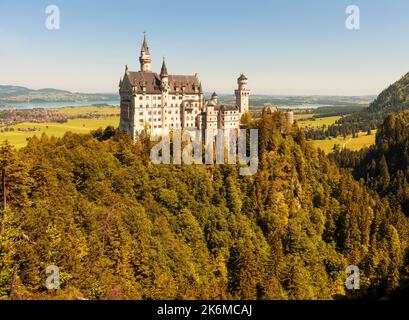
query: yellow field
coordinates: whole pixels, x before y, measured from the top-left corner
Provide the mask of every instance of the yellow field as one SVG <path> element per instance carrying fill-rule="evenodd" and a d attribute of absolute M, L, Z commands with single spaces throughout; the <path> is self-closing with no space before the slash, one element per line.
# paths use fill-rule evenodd
<path fill-rule="evenodd" d="M 64 108 L 54 109 L 54 112 L 58 114 L 73 115 L 93 114 L 108 115 L 119 115 L 120 111 L 121 110 L 117 107 L 103 106 L 105 107 L 91 106 L 88 106 L 84 107 L 68 107 Z"/>
<path fill-rule="evenodd" d="M 104 128 L 108 126 L 112 126 L 117 127 L 119 123 L 119 108 L 115 107 L 105 107 L 90 106 L 86 107 L 70 107 L 53 110 L 54 112 L 62 114 L 74 115 L 92 114 L 117 115 L 101 119 L 77 119 L 69 120 L 65 123 L 24 123 L 11 126 L 16 131 L 10 132 L 6 132 L 0 133 L 0 143 L 7 140 L 13 145 L 18 148 L 24 147 L 27 143 L 27 139 L 35 135 L 40 136 L 44 133 L 50 136 L 61 137 L 68 131 L 76 133 L 86 133 L 99 128 Z M 327 153 L 331 152 L 335 144 L 339 144 L 342 147 L 354 150 L 359 150 L 362 148 L 367 147 L 373 144 L 375 140 L 375 129 L 369 137 L 366 133 L 360 133 L 358 137 L 353 139 L 349 135 L 345 140 L 341 137 L 324 140 L 318 140 L 314 141 L 315 146 L 319 147 Z M 300 126 L 305 127 L 319 127 L 325 125 L 330 125 L 342 117 L 336 116 L 330 117 L 299 121 Z M 31 128 L 36 128 L 37 130 L 33 132 L 17 132 L 18 128 L 24 129 Z M 300 120 L 300 118 L 304 119 L 312 117 L 314 115 L 298 115 Z"/>
<path fill-rule="evenodd" d="M 67 132 L 70 131 L 74 133 L 86 133 L 99 128 L 105 128 L 108 126 L 112 126 L 117 127 L 119 123 L 119 116 L 114 117 L 109 117 L 101 119 L 77 119 L 69 120 L 65 123 L 24 123 L 12 126 L 11 127 L 16 131 L 12 132 L 8 132 L 0 133 L 0 143 L 7 140 L 13 145 L 18 148 L 24 147 L 27 143 L 27 139 L 35 135 L 39 137 L 44 133 L 50 136 L 61 137 Z M 18 132 L 18 128 L 36 128 L 40 130 L 33 132 Z"/>
<path fill-rule="evenodd" d="M 376 130 L 373 130 L 371 135 L 368 136 L 367 133 L 360 133 L 357 138 L 352 138 L 352 136 L 348 136 L 344 139 L 343 137 L 334 138 L 323 140 L 314 140 L 314 145 L 318 148 L 322 149 L 326 153 L 330 153 L 333 149 L 336 144 L 340 145 L 342 148 L 346 148 L 355 151 L 357 151 L 363 148 L 368 147 L 374 144 L 375 140 Z"/>
<path fill-rule="evenodd" d="M 368 136 L 366 132 L 358 134 L 358 138 L 352 138 L 352 135 L 348 136 L 344 139 L 343 137 L 334 138 L 323 140 L 314 140 L 314 145 L 318 148 L 322 149 L 324 152 L 329 153 L 333 150 L 333 147 L 337 144 L 341 146 L 342 148 L 346 148 L 355 151 L 359 150 L 363 148 L 371 146 L 375 141 L 376 130 L 373 130 L 371 135 Z M 324 118 L 310 119 L 297 122 L 301 127 L 306 128 L 316 128 L 324 126 L 328 126 L 334 124 L 337 120 L 341 119 L 341 116 L 333 116 Z M 309 116 L 307 115 L 299 115 L 299 119 L 302 119 L 302 116 L 305 120 Z"/>
<path fill-rule="evenodd" d="M 310 119 L 316 115 L 314 114 L 294 114 L 294 119 L 299 121 L 301 120 Z"/>
<path fill-rule="evenodd" d="M 366 133 L 361 133 L 358 138 L 352 139 L 348 144 L 347 142 L 346 148 L 355 151 L 359 150 L 363 148 L 369 147 L 375 143 L 376 130 L 373 130 L 371 135 L 368 136 Z"/>
<path fill-rule="evenodd" d="M 330 117 L 318 118 L 309 120 L 301 121 L 298 122 L 301 127 L 308 128 L 315 128 L 325 126 L 323 125 L 328 126 L 334 124 L 337 120 L 341 119 L 341 116 L 332 116 Z"/>

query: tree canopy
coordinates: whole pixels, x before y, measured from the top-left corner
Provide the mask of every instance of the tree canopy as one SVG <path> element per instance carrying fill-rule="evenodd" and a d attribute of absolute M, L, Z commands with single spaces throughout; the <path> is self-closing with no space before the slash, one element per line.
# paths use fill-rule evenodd
<path fill-rule="evenodd" d="M 6 205 L 1 212 L 0 257 L 0 297 L 17 299 L 327 299 L 391 294 L 407 278 L 404 270 L 408 239 L 408 220 L 401 211 L 362 182 L 356 181 L 348 170 L 341 169 L 305 140 L 303 131 L 296 126 L 287 126 L 283 113 L 263 114 L 260 121 L 248 119 L 246 126 L 259 129 L 259 170 L 254 176 L 239 176 L 237 165 L 153 165 L 149 159 L 150 142 L 146 138 L 133 143 L 127 135 L 111 128 L 84 135 L 67 133 L 62 139 L 44 136 L 32 138 L 26 147 L 17 151 L 3 144 L 0 162 L 5 174 L 5 188 L 0 189 L 1 200 L 5 195 Z M 345 291 L 345 267 L 356 264 L 361 270 L 361 289 L 356 293 Z M 45 286 L 46 268 L 49 264 L 60 268 L 61 290 L 47 290 Z"/>

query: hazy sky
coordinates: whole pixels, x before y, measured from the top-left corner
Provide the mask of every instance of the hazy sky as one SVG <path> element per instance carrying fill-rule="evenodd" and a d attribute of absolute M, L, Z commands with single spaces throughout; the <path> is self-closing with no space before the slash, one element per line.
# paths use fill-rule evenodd
<path fill-rule="evenodd" d="M 236 79 L 240 73 L 245 73 L 249 79 L 249 86 L 253 93 L 280 94 L 318 94 L 355 95 L 376 94 L 409 71 L 409 0 L 403 0 L 250 0 L 202 0 L 157 0 L 153 1 L 127 0 L 0 0 L 0 84 L 13 84 L 36 88 L 51 87 L 84 92 L 116 92 L 119 79 L 123 74 L 125 63 L 132 70 L 139 69 L 138 57 L 144 30 L 146 31 L 153 60 L 153 71 L 160 71 L 162 56 L 166 57 L 169 74 L 199 74 L 204 90 L 222 93 L 232 93 L 236 85 Z M 45 26 L 46 15 L 45 10 L 50 3 L 59 6 L 61 15 L 61 30 L 49 31 Z M 345 27 L 346 7 L 351 4 L 358 5 L 361 12 L 361 30 L 351 31 Z"/>

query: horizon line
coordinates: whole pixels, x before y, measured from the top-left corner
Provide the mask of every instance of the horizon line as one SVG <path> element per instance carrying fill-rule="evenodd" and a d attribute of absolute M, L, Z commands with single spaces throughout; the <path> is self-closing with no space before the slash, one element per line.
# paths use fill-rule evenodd
<path fill-rule="evenodd" d="M 319 94 L 315 93 L 311 94 L 293 94 L 279 93 L 275 94 L 271 93 L 265 93 L 255 92 L 250 94 L 250 99 L 252 95 L 253 96 L 261 96 L 284 97 L 369 97 L 378 96 L 380 93 L 374 94 L 375 93 L 369 94 Z M 39 87 L 37 88 L 24 85 L 6 84 L 0 84 L 0 86 L 10 86 L 24 88 L 37 91 L 42 90 L 50 89 L 51 90 L 55 90 L 66 91 L 75 94 L 75 93 L 84 94 L 100 94 L 119 95 L 119 92 L 87 91 L 81 91 L 64 89 L 52 87 Z M 218 92 L 218 95 L 222 95 L 229 96 L 229 95 L 234 96 L 234 93 L 230 93 Z M 204 94 L 212 94 L 212 91 L 204 91 Z"/>

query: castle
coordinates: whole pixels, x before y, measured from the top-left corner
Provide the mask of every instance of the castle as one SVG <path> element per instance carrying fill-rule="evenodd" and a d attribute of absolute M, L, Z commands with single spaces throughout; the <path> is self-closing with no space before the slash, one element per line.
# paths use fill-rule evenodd
<path fill-rule="evenodd" d="M 241 116 L 249 110 L 249 96 L 250 92 L 247 87 L 247 79 L 242 73 L 238 79 L 238 88 L 235 92 L 236 105 L 229 105 L 219 104 L 217 94 L 213 93 L 210 100 L 205 101 L 202 90 L 202 86 L 197 74 L 193 75 L 169 75 L 164 58 L 160 74 L 151 71 L 151 65 L 152 61 L 146 36 L 144 36 L 139 59 L 140 65 L 140 70 L 135 72 L 129 71 L 126 65 L 125 73 L 119 84 L 120 104 L 120 129 L 129 133 L 132 139 L 136 139 L 137 135 L 147 130 L 155 135 L 161 135 L 173 129 L 234 129 L 239 128 Z"/>

